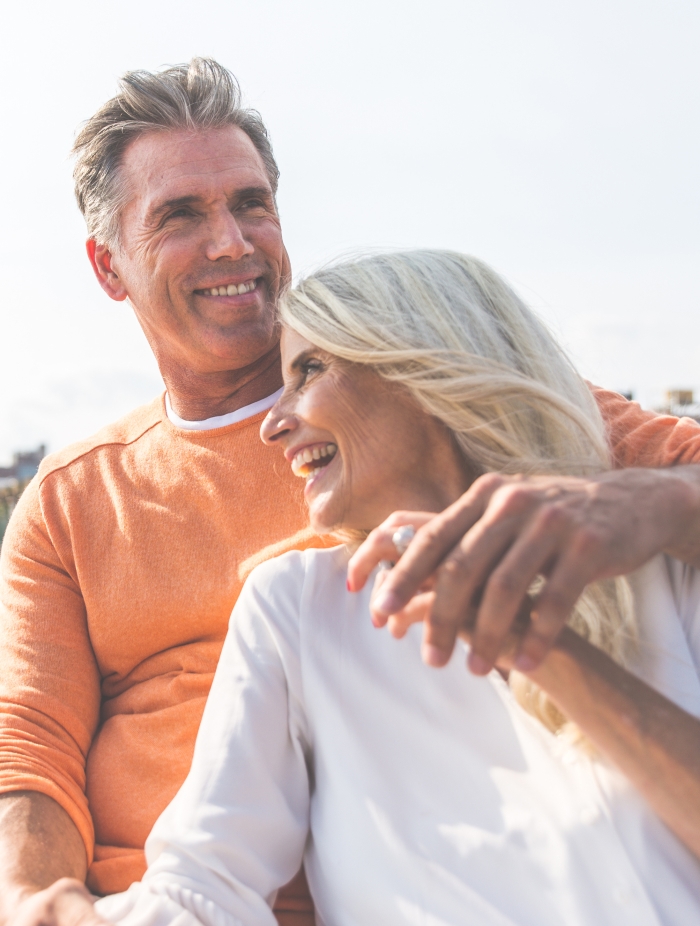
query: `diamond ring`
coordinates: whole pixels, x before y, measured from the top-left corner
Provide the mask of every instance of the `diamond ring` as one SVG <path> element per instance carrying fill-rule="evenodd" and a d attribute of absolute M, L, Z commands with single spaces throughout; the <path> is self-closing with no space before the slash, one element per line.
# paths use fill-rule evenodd
<path fill-rule="evenodd" d="M 412 525 L 408 524 L 400 527 L 392 534 L 392 542 L 400 556 L 404 554 L 408 548 L 416 533 L 416 528 Z"/>

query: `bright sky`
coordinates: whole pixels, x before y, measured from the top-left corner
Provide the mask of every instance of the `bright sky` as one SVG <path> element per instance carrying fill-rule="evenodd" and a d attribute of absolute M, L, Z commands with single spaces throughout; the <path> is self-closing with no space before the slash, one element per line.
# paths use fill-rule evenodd
<path fill-rule="evenodd" d="M 249 103 L 260 109 L 268 125 L 282 173 L 279 199 L 285 236 L 297 274 L 345 250 L 366 247 L 447 247 L 473 253 L 498 268 L 553 327 L 587 377 L 615 389 L 632 389 L 649 407 L 659 402 L 666 387 L 700 387 L 700 282 L 697 271 L 700 236 L 700 4 L 695 0 L 360 0 L 341 3 L 334 0 L 120 0 L 116 5 L 79 0 L 4 4 L 1 35 L 3 144 L 0 151 L 4 220 L 0 225 L 0 274 L 4 293 L 0 326 L 0 464 L 15 451 L 47 442 L 52 450 L 88 434 L 156 394 L 161 385 L 154 361 L 127 304 L 111 303 L 95 283 L 83 251 L 84 226 L 73 200 L 68 152 L 77 126 L 114 92 L 118 74 L 211 54 L 236 73 Z"/>

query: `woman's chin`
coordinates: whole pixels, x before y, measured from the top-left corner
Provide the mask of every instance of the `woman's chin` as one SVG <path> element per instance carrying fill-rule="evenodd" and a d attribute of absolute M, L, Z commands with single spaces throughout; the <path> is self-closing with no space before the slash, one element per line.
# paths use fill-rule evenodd
<path fill-rule="evenodd" d="M 333 504 L 331 499 L 326 492 L 325 496 L 307 499 L 309 519 L 309 525 L 315 533 L 321 535 L 341 530 L 346 526 L 344 514 L 338 511 L 338 506 Z"/>

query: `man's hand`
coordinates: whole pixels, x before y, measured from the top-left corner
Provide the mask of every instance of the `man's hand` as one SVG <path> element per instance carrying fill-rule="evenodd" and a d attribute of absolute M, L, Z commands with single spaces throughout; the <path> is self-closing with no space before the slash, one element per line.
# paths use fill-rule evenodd
<path fill-rule="evenodd" d="M 393 570 L 381 574 L 381 586 L 375 590 L 371 607 L 374 624 L 382 627 L 391 617 L 390 630 L 400 636 L 412 622 L 424 621 L 423 658 L 430 665 L 442 666 L 449 660 L 457 634 L 467 626 L 472 642 L 469 666 L 478 675 L 491 670 L 531 585 L 539 575 L 545 579 L 531 613 L 531 623 L 521 640 L 514 667 L 531 672 L 549 651 L 586 585 L 594 580 L 626 574 L 639 567 L 661 551 L 700 566 L 700 466 L 684 466 L 666 470 L 630 469 L 606 473 L 594 478 L 556 477 L 510 477 L 488 474 L 477 479 L 466 494 L 441 514 L 398 512 L 373 531 L 351 559 L 348 572 L 349 588 L 359 591 L 381 559 L 398 559 L 391 538 L 398 525 L 413 524 L 418 533 Z"/>
<path fill-rule="evenodd" d="M 5 921 L 7 926 L 104 926 L 105 922 L 95 911 L 90 895 L 84 884 L 73 878 L 62 878 L 49 887 L 27 897 L 16 906 L 11 916 Z"/>

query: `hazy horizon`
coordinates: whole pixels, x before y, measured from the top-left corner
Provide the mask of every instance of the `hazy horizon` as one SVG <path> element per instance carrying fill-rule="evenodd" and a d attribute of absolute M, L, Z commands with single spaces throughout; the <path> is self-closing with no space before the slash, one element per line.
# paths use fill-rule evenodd
<path fill-rule="evenodd" d="M 154 360 L 128 306 L 110 302 L 95 283 L 84 252 L 84 225 L 73 200 L 69 151 L 76 127 L 115 91 L 117 76 L 129 68 L 154 68 L 205 53 L 215 57 L 238 75 L 247 102 L 262 111 L 282 171 L 279 201 L 285 238 L 297 275 L 346 250 L 369 247 L 447 247 L 477 255 L 501 271 L 555 332 L 586 377 L 615 390 L 632 390 L 649 408 L 662 400 L 665 388 L 700 388 L 700 285 L 697 274 L 700 134 L 698 130 L 700 8 L 697 4 L 591 0 L 583 6 L 547 0 L 434 0 L 432 4 L 361 0 L 343 8 L 317 0 L 237 2 L 120 2 L 119 8 L 97 7 L 82 0 L 8 7 L 1 43 L 6 68 L 2 105 L 7 139 L 0 153 L 8 218 L 0 230 L 0 272 L 5 295 L 0 340 L 0 465 L 16 451 L 47 443 L 51 451 L 88 435 L 163 389 Z"/>

